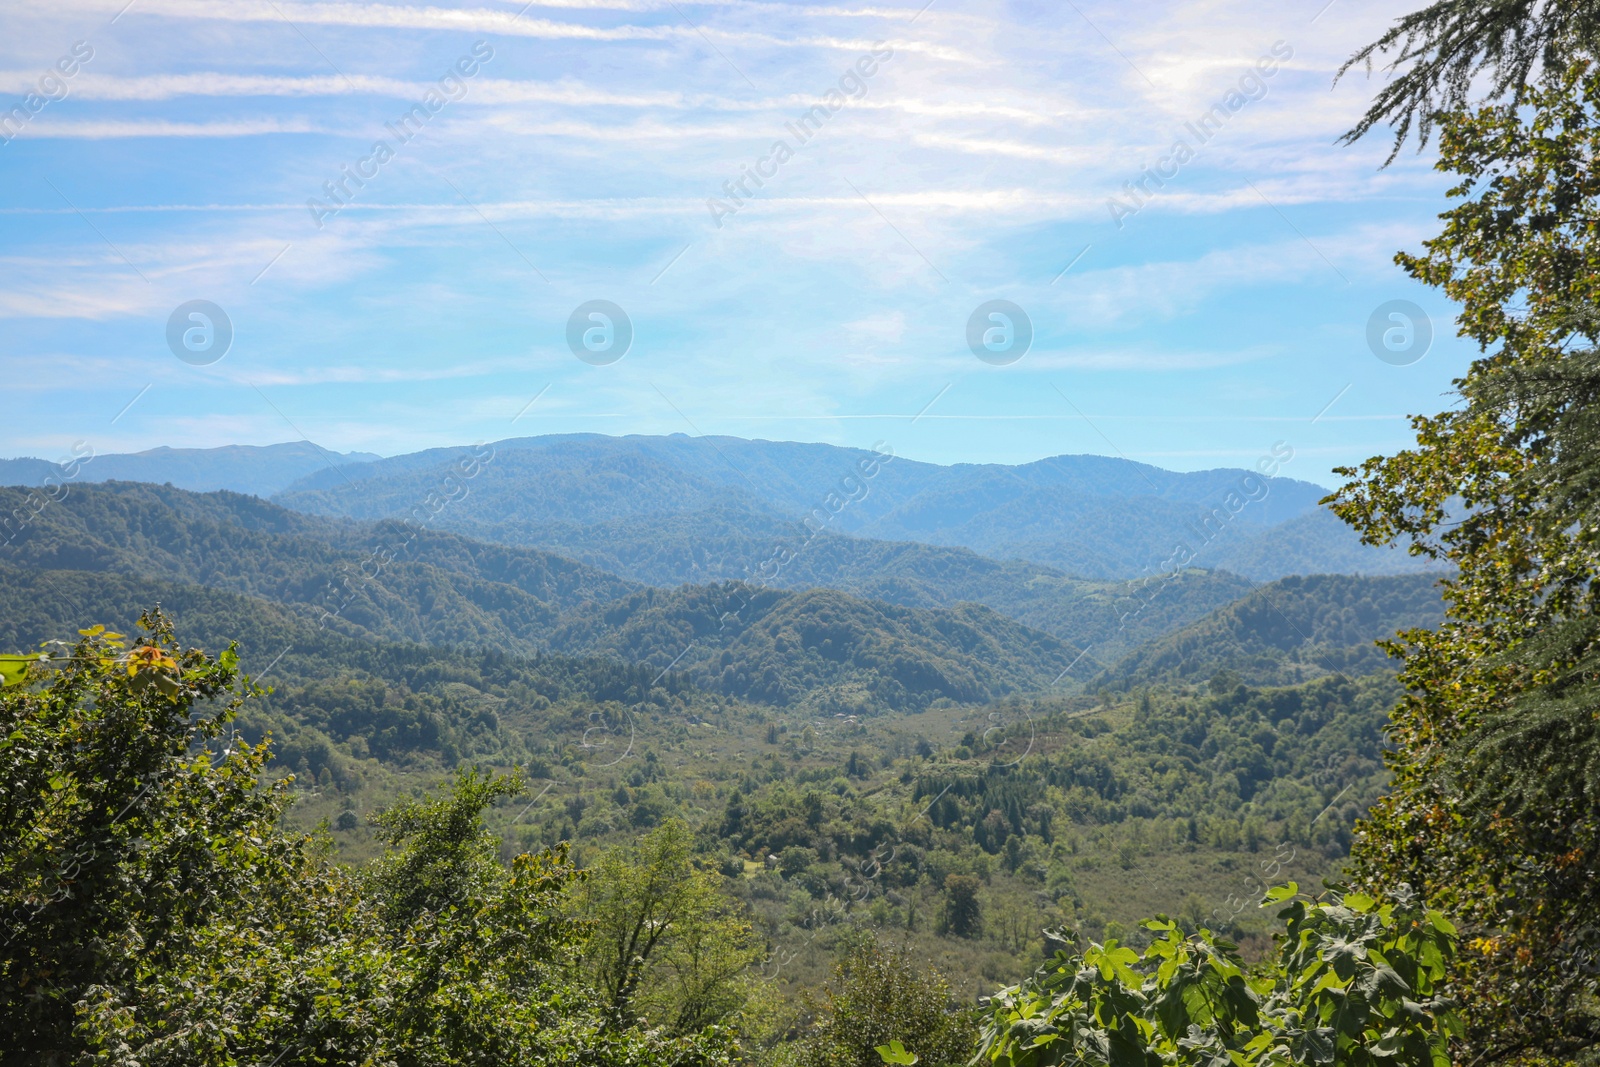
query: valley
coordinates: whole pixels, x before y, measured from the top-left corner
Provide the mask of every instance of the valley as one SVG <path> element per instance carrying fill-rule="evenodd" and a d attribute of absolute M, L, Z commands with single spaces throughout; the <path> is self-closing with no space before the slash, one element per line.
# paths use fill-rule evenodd
<path fill-rule="evenodd" d="M 460 453 L 425 454 L 310 473 L 268 500 L 229 489 L 184 490 L 175 481 L 238 476 L 192 456 L 169 482 L 75 483 L 0 545 L 0 645 L 23 650 L 97 622 L 127 633 L 141 611 L 158 603 L 186 641 L 214 651 L 235 644 L 244 671 L 270 690 L 245 706 L 232 729 L 247 744 L 270 740 L 273 774 L 291 777 L 290 825 L 322 834 L 351 863 L 379 855 L 371 819 L 464 766 L 520 771 L 527 785 L 483 812 L 504 856 L 568 843 L 579 866 L 676 820 L 692 829 L 696 854 L 751 924 L 761 948 L 746 974 L 750 1040 L 771 1044 L 805 1022 L 807 1001 L 865 932 L 933 962 L 965 1001 L 1023 976 L 1055 946 L 1136 937 L 1138 920 L 1158 912 L 1224 932 L 1260 955 L 1268 928 L 1252 904 L 1267 883 L 1336 877 L 1355 821 L 1384 787 L 1382 724 L 1399 690 L 1376 640 L 1441 618 L 1437 575 L 1320 573 L 1264 581 L 1194 565 L 1163 576 L 1108 577 L 1107 555 L 1130 527 L 1202 521 L 1204 499 L 1239 473 L 1160 477 L 1160 496 L 1119 497 L 1096 465 L 1007 472 L 951 475 L 881 458 L 870 492 L 817 532 L 792 510 L 809 495 L 804 476 L 832 474 L 838 449 L 742 446 L 738 461 L 788 487 L 730 508 L 739 486 L 686 440 L 608 444 L 560 439 L 511 448 L 502 442 L 427 523 L 401 505 L 459 468 Z M 1093 576 L 960 544 L 880 539 L 1006 496 L 1031 510 L 1044 492 L 1064 501 L 1041 544 L 1068 545 Z M 1266 538 L 1270 516 L 1297 530 L 1315 513 L 1312 492 L 1292 483 L 1250 524 Z M 1290 553 L 1324 552 L 1336 571 L 1348 548 L 1299 539 Z M 0 513 L 24 513 L 28 489 L 0 489 Z M 908 511 L 885 503 L 894 486 L 920 502 Z"/>

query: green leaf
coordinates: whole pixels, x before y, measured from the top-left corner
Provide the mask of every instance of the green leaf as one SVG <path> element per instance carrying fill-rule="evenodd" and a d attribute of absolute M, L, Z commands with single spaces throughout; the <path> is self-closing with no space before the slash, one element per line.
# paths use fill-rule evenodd
<path fill-rule="evenodd" d="M 1279 903 L 1298 894 L 1299 888 L 1296 882 L 1292 881 L 1269 889 L 1264 897 L 1263 906 Z"/>
<path fill-rule="evenodd" d="M 1332 1028 L 1320 1028 L 1304 1033 L 1304 1043 L 1307 1055 L 1312 1063 L 1321 1064 L 1331 1064 L 1335 1059 L 1336 1037 Z"/>
<path fill-rule="evenodd" d="M 14 654 L 0 655 L 0 686 L 17 683 L 23 680 L 28 664 L 38 662 L 42 657 L 38 654 L 15 655 Z"/>
<path fill-rule="evenodd" d="M 886 1045 L 876 1046 L 876 1050 L 883 1062 L 888 1064 L 909 1065 L 916 1064 L 919 1059 L 917 1055 L 906 1050 L 901 1041 L 897 1039 Z"/>
<path fill-rule="evenodd" d="M 1375 906 L 1376 902 L 1371 896 L 1358 892 L 1344 894 L 1343 901 L 1344 906 L 1357 913 L 1364 913 L 1370 910 Z"/>

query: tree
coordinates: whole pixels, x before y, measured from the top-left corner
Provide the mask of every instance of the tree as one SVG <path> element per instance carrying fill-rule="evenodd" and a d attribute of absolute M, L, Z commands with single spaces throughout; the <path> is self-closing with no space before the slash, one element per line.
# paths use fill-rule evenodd
<path fill-rule="evenodd" d="M 141 1067 L 221 1067 L 238 1063 L 443 1065 L 585 1063 L 654 1067 L 727 1065 L 732 1043 L 715 1027 L 678 1038 L 612 1024 L 602 994 L 575 978 L 586 930 L 571 918 L 571 891 L 582 876 L 561 851 L 521 856 L 503 867 L 479 820 L 485 804 L 513 789 L 508 779 L 466 773 L 449 794 L 404 805 L 381 819 L 392 849 L 373 868 L 356 872 L 331 863 L 319 841 L 283 830 L 288 781 L 267 778 L 268 747 L 236 745 L 227 731 L 234 714 L 257 690 L 238 676 L 232 648 L 214 658 L 179 645 L 166 618 L 151 612 L 141 622 L 148 635 L 135 648 L 98 627 L 0 693 L 0 852 L 0 1018 L 5 1019 L 3 1062 L 29 1065 L 90 1062 Z"/>
<path fill-rule="evenodd" d="M 720 891 L 718 873 L 698 867 L 693 854 L 693 833 L 683 820 L 672 819 L 644 836 L 634 847 L 607 850 L 590 873 L 580 911 L 593 930 L 587 954 L 595 981 L 608 997 L 610 1014 L 619 1026 L 648 1021 L 679 1034 L 694 1032 L 733 1016 L 744 1004 L 745 971 L 766 953 L 746 921 Z"/>
<path fill-rule="evenodd" d="M 969 938 L 979 936 L 983 928 L 981 904 L 977 895 L 982 883 L 976 876 L 959 874 L 948 874 L 944 883 L 945 900 L 940 918 L 940 932 L 947 932 L 960 937 Z"/>
<path fill-rule="evenodd" d="M 924 961 L 914 959 L 905 947 L 887 947 L 867 933 L 849 943 L 843 959 L 835 967 L 833 983 L 811 1032 L 801 1041 L 793 1062 L 799 1067 L 883 1067 L 877 1047 L 896 1040 L 925 1067 L 965 1064 L 970 1058 L 976 1034 L 975 1012 L 953 1005 L 947 980 Z"/>
<path fill-rule="evenodd" d="M 1600 75 L 1581 61 L 1525 93 L 1526 108 L 1504 105 L 1442 117 L 1440 169 L 1459 175 L 1443 232 L 1421 254 L 1396 257 L 1416 278 L 1439 286 L 1461 304 L 1460 329 L 1485 351 L 1455 384 L 1460 403 L 1450 412 L 1414 419 L 1416 447 L 1340 471 L 1351 480 L 1330 500 L 1368 543 L 1402 542 L 1457 569 L 1445 588 L 1449 614 L 1439 629 L 1406 632 L 1396 644 L 1409 694 L 1392 715 L 1391 790 L 1361 826 L 1354 845 L 1355 877 L 1370 888 L 1407 881 L 1464 927 L 1473 950 L 1459 959 L 1451 984 L 1466 1004 L 1469 1055 L 1481 1062 L 1527 1054 L 1569 1057 L 1600 1043 L 1596 972 L 1587 941 L 1600 925 L 1600 887 L 1592 876 L 1600 847 L 1600 588 L 1600 351 L 1600 245 L 1595 238 L 1600 205 Z"/>
<path fill-rule="evenodd" d="M 457 770 L 454 787 L 446 796 L 402 803 L 374 816 L 371 822 L 389 850 L 364 872 L 367 888 L 389 924 L 413 923 L 425 915 L 436 915 L 462 900 L 478 899 L 490 892 L 504 874 L 496 856 L 498 841 L 481 823 L 481 812 L 497 799 L 520 793 L 524 785 L 519 775 L 490 775 L 464 767 Z"/>
<path fill-rule="evenodd" d="M 253 884 L 281 880 L 299 861 L 295 848 L 270 831 L 285 803 L 283 786 L 260 784 L 262 750 L 236 746 L 219 763 L 204 747 L 217 742 L 244 695 L 234 688 L 237 662 L 231 647 L 214 660 L 177 648 L 165 619 L 149 614 L 147 641 L 130 650 L 121 636 L 94 627 L 70 650 L 59 649 L 18 684 L 0 691 L 0 927 L 0 1016 L 5 1019 L 15 1062 L 52 1062 L 74 1047 L 75 1005 L 92 987 L 126 985 L 136 968 L 136 954 L 159 958 L 180 954 L 199 930 Z"/>
<path fill-rule="evenodd" d="M 1398 20 L 1381 38 L 1356 52 L 1341 68 L 1339 77 L 1358 64 L 1371 71 L 1376 57 L 1396 53 L 1384 69 L 1388 73 L 1403 71 L 1380 90 L 1368 111 L 1342 139 L 1350 144 L 1381 123 L 1396 127 L 1391 162 L 1414 127 L 1421 147 L 1427 143 L 1439 115 L 1468 109 L 1475 88 L 1483 91 L 1480 103 L 1510 98 L 1513 104 L 1523 103 L 1525 91 L 1549 74 L 1558 76 L 1571 63 L 1593 53 L 1600 40 L 1600 10 L 1586 3 L 1551 3 L 1544 0 L 1439 0 Z"/>
<path fill-rule="evenodd" d="M 991 997 L 974 1063 L 1026 1067 L 1066 1064 L 1103 1067 L 1210 1067 L 1220 1064 L 1242 1067 L 1337 1064 L 1341 1067 L 1448 1067 L 1447 1038 L 1459 1025 L 1439 991 L 1455 942 L 1453 929 L 1440 912 L 1422 910 L 1408 894 L 1396 893 L 1397 902 L 1381 905 L 1369 896 L 1333 892 L 1323 901 L 1290 900 L 1299 889 L 1292 883 L 1269 892 L 1262 905 L 1291 901 L 1278 914 L 1286 924 L 1276 959 L 1256 973 L 1247 973 L 1235 947 L 1204 930 L 1186 938 L 1176 923 L 1162 919 L 1141 924 L 1154 940 L 1142 953 L 1111 940 L 1078 956 L 1062 951 L 1032 978 Z"/>

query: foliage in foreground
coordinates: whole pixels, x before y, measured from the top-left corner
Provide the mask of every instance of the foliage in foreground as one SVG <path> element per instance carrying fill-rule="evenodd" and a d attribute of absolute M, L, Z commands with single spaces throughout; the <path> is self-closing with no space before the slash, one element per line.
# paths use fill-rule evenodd
<path fill-rule="evenodd" d="M 518 788 L 514 782 L 463 771 L 448 796 L 400 805 L 381 821 L 390 852 L 365 872 L 329 864 L 316 841 L 281 830 L 288 786 L 265 780 L 267 749 L 233 744 L 229 722 L 252 686 L 238 677 L 232 649 L 214 658 L 179 646 L 166 619 L 154 613 L 137 648 L 98 627 L 40 672 L 0 691 L 0 1009 L 7 1034 L 3 1063 L 173 1064 L 537 1064 L 568 1063 L 688 1066 L 729 1062 L 734 1047 L 716 1026 L 673 1038 L 615 1018 L 604 996 L 580 978 L 587 923 L 575 917 L 571 897 L 582 875 L 558 849 L 500 864 L 478 818 L 487 803 Z"/>
<path fill-rule="evenodd" d="M 1391 57 L 1383 66 L 1387 81 L 1359 122 L 1341 138 L 1347 143 L 1357 140 L 1376 126 L 1387 123 L 1395 129 L 1391 163 L 1412 130 L 1418 134 L 1420 152 L 1443 113 L 1462 111 L 1477 102 L 1523 103 L 1527 87 L 1593 51 L 1600 42 L 1600 13 L 1587 3 L 1543 3 L 1538 0 L 1434 0 L 1421 9 L 1399 18 L 1381 38 L 1357 51 L 1341 68 L 1340 75 L 1359 65 L 1370 71 L 1381 57 Z"/>
<path fill-rule="evenodd" d="M 1525 104 L 1443 116 L 1440 169 L 1458 177 L 1443 231 L 1421 255 L 1396 257 L 1403 267 L 1460 303 L 1459 329 L 1484 352 L 1455 384 L 1459 403 L 1437 416 L 1414 418 L 1415 447 L 1350 468 L 1333 508 L 1373 544 L 1397 541 L 1457 569 L 1445 590 L 1450 613 L 1443 626 L 1402 634 L 1407 697 L 1393 712 L 1393 786 L 1362 826 L 1353 847 L 1354 879 L 1366 887 L 1408 882 L 1462 927 L 1469 945 L 1450 980 L 1468 1024 L 1467 1058 L 1479 1063 L 1522 1059 L 1567 1061 L 1600 1045 L 1600 971 L 1594 964 L 1600 913 L 1600 633 L 1600 235 L 1600 70 L 1585 62 L 1525 90 Z"/>
<path fill-rule="evenodd" d="M 1061 1064 L 1107 1067 L 1275 1067 L 1293 1065 L 1449 1067 L 1448 1040 L 1461 1026 L 1439 991 L 1455 946 L 1455 930 L 1438 911 L 1425 911 L 1408 895 L 1384 904 L 1359 893 L 1332 894 L 1323 902 L 1292 900 L 1278 915 L 1288 923 L 1276 960 L 1248 973 L 1233 946 L 1204 930 L 1186 937 L 1176 923 L 1160 919 L 1143 924 L 1155 939 L 1142 954 L 1113 940 L 1075 957 L 1064 952 L 1033 978 L 994 996 L 974 1064 L 1038 1067 Z M 1291 899 L 1299 889 L 1294 883 L 1271 890 L 1262 906 Z"/>

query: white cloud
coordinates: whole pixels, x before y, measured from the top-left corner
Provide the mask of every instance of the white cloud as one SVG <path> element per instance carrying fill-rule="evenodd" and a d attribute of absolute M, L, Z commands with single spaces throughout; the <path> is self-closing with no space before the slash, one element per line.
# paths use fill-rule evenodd
<path fill-rule="evenodd" d="M 650 385 L 653 380 L 697 421 L 722 415 L 916 410 L 950 380 L 980 391 L 1050 368 L 1128 382 L 1159 397 L 1188 375 L 1246 378 L 1279 348 L 1186 332 L 1218 307 L 1269 290 L 1307 301 L 1306 345 L 1328 350 L 1360 339 L 1322 291 L 1343 289 L 1323 254 L 1359 289 L 1397 278 L 1388 256 L 1426 233 L 1443 183 L 1414 160 L 1377 172 L 1387 144 L 1333 147 L 1372 87 L 1328 84 L 1340 59 L 1389 19 L 1382 5 L 1341 0 L 1325 15 L 1249 0 L 1129 7 L 1102 0 L 1063 9 L 939 0 L 912 24 L 922 0 L 900 7 L 668 0 L 559 0 L 515 17 L 522 0 L 342 3 L 265 0 L 139 0 L 115 26 L 104 25 L 124 0 L 14 0 L 6 15 L 24 30 L 0 42 L 0 92 L 23 93 L 74 37 L 90 35 L 97 54 L 4 161 L 18 174 L 70 173 L 77 207 L 151 278 L 144 282 L 40 182 L 21 182 L 7 202 L 0 263 L 12 278 L 0 306 L 19 351 L 81 354 L 51 388 L 68 398 L 90 378 L 129 375 L 128 351 L 196 380 L 164 351 L 159 327 L 178 300 L 205 295 L 237 313 L 250 347 L 206 373 L 220 396 L 256 383 L 305 399 L 319 440 L 394 450 L 473 437 L 476 424 L 505 420 L 548 380 L 558 385 L 512 432 L 591 428 L 691 431 Z M 460 54 L 471 33 L 492 37 L 497 56 L 434 124 L 319 232 L 305 206 Z M 1165 150 L 1183 120 L 1205 108 L 1279 37 L 1295 44 L 1295 60 L 1120 232 L 1110 221 L 1105 199 Z M 755 160 L 879 36 L 896 49 L 857 98 L 719 230 L 704 202 Z M 601 295 L 624 302 L 640 326 L 638 349 L 609 373 L 577 364 L 559 343 L 563 316 L 581 300 Z M 965 314 L 987 296 L 1012 297 L 1039 314 L 1041 340 L 1017 369 L 978 368 L 961 341 Z M 148 432 L 194 443 L 284 433 L 268 419 L 152 421 Z M 204 168 L 178 166 L 179 138 L 209 137 Z M 1053 287 L 1049 281 L 1087 242 L 1096 249 Z M 1315 412 L 1344 378 L 1301 406 Z"/>
<path fill-rule="evenodd" d="M 41 138 L 98 140 L 121 138 L 227 138 L 320 132 L 308 119 L 265 119 L 203 122 L 182 122 L 166 120 L 115 120 L 58 122 L 50 121 L 35 122 L 24 128 L 17 136 L 21 139 Z"/>
<path fill-rule="evenodd" d="M 847 52 L 869 52 L 874 44 L 871 39 L 809 34 L 776 34 L 724 29 L 713 25 L 685 25 L 676 19 L 656 25 L 627 24 L 606 26 L 533 17 L 508 11 L 479 8 L 420 7 L 397 4 L 326 3 L 307 0 L 140 0 L 134 16 L 250 23 L 333 26 L 380 30 L 425 30 L 474 33 L 538 39 L 601 42 L 663 42 L 716 40 L 781 49 L 808 48 Z M 960 49 L 912 41 L 900 45 L 906 50 L 954 62 L 966 62 L 968 58 Z"/>

